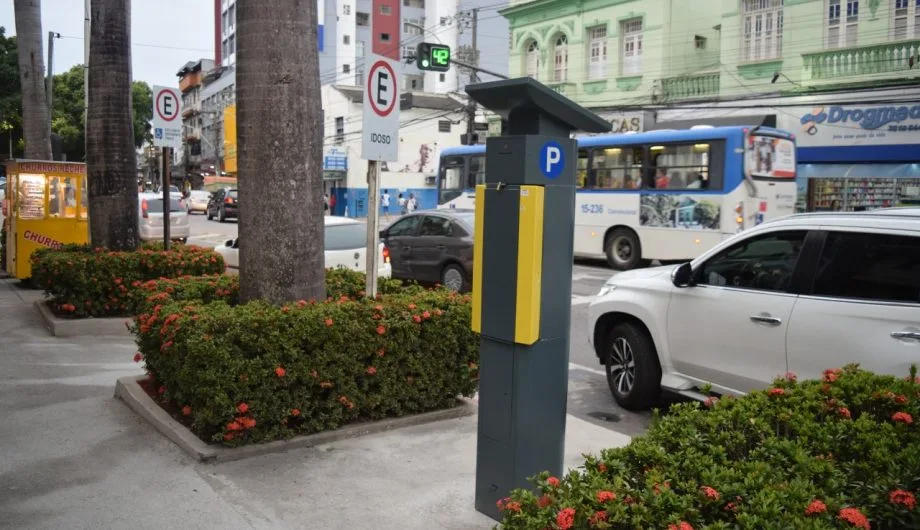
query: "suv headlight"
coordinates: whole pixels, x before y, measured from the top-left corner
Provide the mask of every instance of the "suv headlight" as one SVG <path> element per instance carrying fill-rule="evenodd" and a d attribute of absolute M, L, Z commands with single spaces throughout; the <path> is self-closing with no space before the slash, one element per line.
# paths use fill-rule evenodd
<path fill-rule="evenodd" d="M 599 297 L 603 297 L 609 294 L 615 290 L 617 286 L 609 283 L 602 286 L 600 290 L 596 296 Z"/>

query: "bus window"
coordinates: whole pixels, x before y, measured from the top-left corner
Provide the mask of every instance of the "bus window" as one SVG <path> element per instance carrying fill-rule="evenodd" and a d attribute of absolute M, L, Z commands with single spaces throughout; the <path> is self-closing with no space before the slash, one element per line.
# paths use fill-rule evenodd
<path fill-rule="evenodd" d="M 694 144 L 670 145 L 655 145 L 650 147 L 650 155 L 653 162 L 654 172 L 653 186 L 657 189 L 710 189 L 710 172 L 711 148 L 709 143 L 696 143 Z"/>
<path fill-rule="evenodd" d="M 469 168 L 467 180 L 467 188 L 474 188 L 476 185 L 485 183 L 486 169 L 486 159 L 485 155 L 475 155 L 469 157 Z"/>
<path fill-rule="evenodd" d="M 642 149 L 628 146 L 594 149 L 591 164 L 595 176 L 594 187 L 598 189 L 637 189 L 641 187 L 642 162 Z"/>
<path fill-rule="evenodd" d="M 576 170 L 576 188 L 581 189 L 585 188 L 587 184 L 588 170 L 589 154 L 587 149 L 579 149 Z"/>
<path fill-rule="evenodd" d="M 439 179 L 439 204 L 443 204 L 461 195 L 463 191 L 463 180 L 465 165 L 464 157 L 460 156 L 450 156 L 442 158 Z"/>

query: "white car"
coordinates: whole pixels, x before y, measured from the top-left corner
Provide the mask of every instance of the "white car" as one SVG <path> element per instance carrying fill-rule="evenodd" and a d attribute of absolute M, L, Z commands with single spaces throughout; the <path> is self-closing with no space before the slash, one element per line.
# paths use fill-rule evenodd
<path fill-rule="evenodd" d="M 366 245 L 367 229 L 364 223 L 345 217 L 324 216 L 325 228 L 324 246 L 325 250 L 325 268 L 332 268 L 342 267 L 359 272 L 366 272 Z M 235 238 L 215 247 L 215 251 L 222 255 L 228 269 L 239 269 L 239 238 Z M 386 252 L 384 244 L 379 245 L 378 264 L 378 278 L 391 278 L 392 272 L 388 252 Z"/>
<path fill-rule="evenodd" d="M 147 194 L 139 194 L 138 226 L 141 241 L 162 241 L 164 233 L 164 213 L 162 194 Z M 186 242 L 190 235 L 190 228 L 188 212 L 176 199 L 170 199 L 170 239 Z"/>
<path fill-rule="evenodd" d="M 697 399 L 705 399 L 699 388 L 710 384 L 713 393 L 739 395 L 768 386 L 774 378 L 792 371 L 800 379 L 820 379 L 823 371 L 855 362 L 872 372 L 907 376 L 912 363 L 920 364 L 920 208 L 897 208 L 865 212 L 802 214 L 767 222 L 729 238 L 690 263 L 625 272 L 611 277 L 589 307 L 589 339 L 606 371 L 611 392 L 620 405 L 631 410 L 653 407 L 663 389 Z"/>
<path fill-rule="evenodd" d="M 205 190 L 192 190 L 185 202 L 189 213 L 196 212 L 207 213 L 207 206 L 212 192 Z"/>

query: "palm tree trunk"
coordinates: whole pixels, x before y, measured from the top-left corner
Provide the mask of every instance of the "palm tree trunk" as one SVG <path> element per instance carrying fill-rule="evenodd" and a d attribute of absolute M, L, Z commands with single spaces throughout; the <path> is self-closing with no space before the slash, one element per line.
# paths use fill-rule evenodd
<path fill-rule="evenodd" d="M 45 87 L 40 0 L 15 0 L 14 5 L 18 52 L 18 62 L 22 95 L 23 121 L 25 148 L 24 155 L 26 159 L 52 160 L 51 133 Z"/>
<path fill-rule="evenodd" d="M 239 223 L 241 299 L 263 298 L 275 303 L 303 299 L 320 299 L 325 297 L 323 188 L 322 183 L 322 155 L 323 133 L 317 40 L 317 0 L 262 0 L 237 2 L 237 120 L 240 215 Z"/>
<path fill-rule="evenodd" d="M 116 250 L 135 250 L 138 245 L 138 201 L 136 171 L 136 159 L 131 99 L 130 0 L 92 0 L 89 66 L 89 97 L 87 113 L 87 171 L 89 187 L 89 212 L 91 241 L 93 246 Z"/>

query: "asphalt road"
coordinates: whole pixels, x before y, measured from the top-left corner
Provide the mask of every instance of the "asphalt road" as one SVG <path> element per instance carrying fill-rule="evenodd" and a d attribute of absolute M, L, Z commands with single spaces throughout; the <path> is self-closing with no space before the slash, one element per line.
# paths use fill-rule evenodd
<path fill-rule="evenodd" d="M 587 308 L 591 298 L 614 272 L 602 261 L 578 261 L 574 264 L 572 282 L 572 324 L 571 328 L 568 403 L 568 412 L 576 417 L 630 436 L 642 434 L 648 427 L 651 417 L 651 413 L 635 413 L 624 410 L 616 405 L 607 386 L 604 370 L 587 340 L 589 329 Z M 207 220 L 204 215 L 194 214 L 190 217 L 191 229 L 190 244 L 213 247 L 237 236 L 237 224 L 233 219 L 223 223 Z"/>

